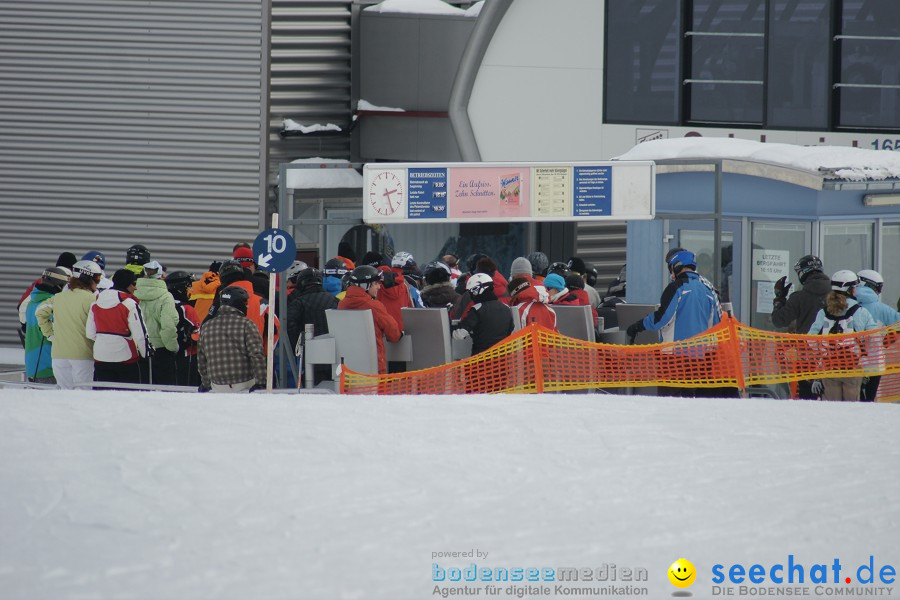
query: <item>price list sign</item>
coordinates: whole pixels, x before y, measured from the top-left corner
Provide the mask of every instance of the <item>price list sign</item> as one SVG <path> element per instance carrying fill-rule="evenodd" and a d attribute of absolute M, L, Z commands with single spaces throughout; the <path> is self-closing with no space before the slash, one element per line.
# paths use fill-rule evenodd
<path fill-rule="evenodd" d="M 534 171 L 533 201 L 534 215 L 545 217 L 551 216 L 562 217 L 570 214 L 571 206 L 569 199 L 571 195 L 571 169 L 566 167 L 536 167 Z"/>
<path fill-rule="evenodd" d="M 447 217 L 447 168 L 408 168 L 408 219 L 441 219 Z"/>
<path fill-rule="evenodd" d="M 574 216 L 607 216 L 612 214 L 611 166 L 575 166 L 574 171 Z"/>

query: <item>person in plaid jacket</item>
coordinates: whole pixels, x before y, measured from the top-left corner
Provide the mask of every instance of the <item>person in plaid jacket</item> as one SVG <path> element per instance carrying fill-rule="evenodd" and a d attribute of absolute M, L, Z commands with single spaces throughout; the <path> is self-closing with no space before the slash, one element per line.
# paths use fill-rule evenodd
<path fill-rule="evenodd" d="M 201 380 L 200 391 L 231 392 L 252 391 L 265 385 L 267 374 L 262 338 L 256 326 L 246 315 L 249 292 L 237 286 L 229 286 L 220 292 L 220 307 L 215 316 L 206 320 L 201 327 L 199 339 L 199 369 Z"/>

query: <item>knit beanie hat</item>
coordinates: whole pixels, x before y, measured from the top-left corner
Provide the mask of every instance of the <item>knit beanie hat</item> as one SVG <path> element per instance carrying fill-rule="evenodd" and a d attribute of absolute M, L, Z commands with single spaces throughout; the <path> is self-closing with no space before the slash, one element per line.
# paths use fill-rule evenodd
<path fill-rule="evenodd" d="M 241 263 L 253 263 L 254 261 L 253 253 L 252 249 L 243 247 L 239 247 L 234 249 L 233 254 L 233 259 Z"/>
<path fill-rule="evenodd" d="M 533 276 L 532 266 L 526 257 L 518 257 L 513 260 L 510 270 L 510 278 L 512 279 L 520 275 Z"/>
<path fill-rule="evenodd" d="M 561 290 L 566 289 L 565 281 L 563 279 L 559 274 L 555 273 L 551 273 L 544 278 L 543 284 L 545 288 L 550 289 L 554 289 Z"/>
<path fill-rule="evenodd" d="M 55 266 L 71 269 L 77 261 L 77 257 L 73 253 L 69 252 L 64 252 L 59 255 Z"/>
<path fill-rule="evenodd" d="M 113 288 L 120 291 L 128 291 L 128 287 L 136 282 L 136 275 L 133 271 L 126 269 L 120 269 L 115 272 L 112 278 Z"/>

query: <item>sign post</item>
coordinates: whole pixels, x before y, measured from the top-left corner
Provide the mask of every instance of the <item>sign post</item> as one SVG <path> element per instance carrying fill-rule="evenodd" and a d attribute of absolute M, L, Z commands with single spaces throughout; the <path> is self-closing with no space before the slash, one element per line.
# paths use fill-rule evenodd
<path fill-rule="evenodd" d="M 252 247 L 257 269 L 274 274 L 269 278 L 267 333 L 266 355 L 267 363 L 266 391 L 271 393 L 273 384 L 274 364 L 273 358 L 274 352 L 275 290 L 276 277 L 273 275 L 289 269 L 296 256 L 296 244 L 294 239 L 287 231 L 278 229 L 278 213 L 273 213 L 272 218 L 272 228 L 262 231 L 255 240 Z"/>

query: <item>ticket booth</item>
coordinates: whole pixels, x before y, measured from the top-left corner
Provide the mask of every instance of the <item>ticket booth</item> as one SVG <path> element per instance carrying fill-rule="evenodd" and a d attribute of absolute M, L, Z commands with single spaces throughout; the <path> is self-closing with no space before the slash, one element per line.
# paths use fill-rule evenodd
<path fill-rule="evenodd" d="M 804 147 L 733 140 L 666 140 L 640 145 L 618 158 L 636 160 L 653 159 L 656 163 L 657 209 L 654 221 L 629 221 L 627 235 L 627 301 L 635 303 L 656 303 L 669 278 L 663 259 L 669 248 L 685 247 L 697 255 L 698 271 L 716 285 L 723 302 L 731 302 L 735 316 L 742 322 L 761 329 L 775 330 L 770 318 L 775 281 L 785 274 L 797 290 L 801 287 L 792 267 L 805 253 L 820 256 L 828 274 L 841 269 L 874 269 L 882 273 L 885 283 L 882 301 L 895 306 L 900 290 L 900 188 L 900 155 L 891 152 L 829 147 Z"/>

